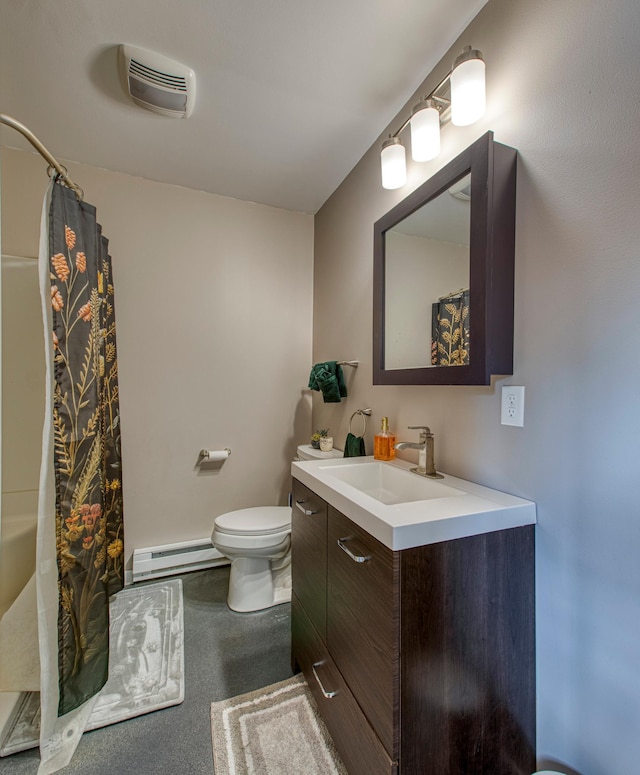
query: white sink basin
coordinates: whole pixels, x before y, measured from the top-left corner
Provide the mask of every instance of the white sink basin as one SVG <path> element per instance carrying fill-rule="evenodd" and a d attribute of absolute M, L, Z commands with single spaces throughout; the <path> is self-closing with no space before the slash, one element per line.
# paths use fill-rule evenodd
<path fill-rule="evenodd" d="M 347 464 L 329 469 L 326 474 L 347 484 L 361 492 L 387 505 L 465 495 L 465 491 L 446 485 L 443 481 L 421 476 L 407 470 L 382 462 L 377 461 L 361 464 Z"/>
<path fill-rule="evenodd" d="M 398 459 L 392 462 L 375 461 L 372 457 L 360 457 L 292 462 L 291 475 L 392 550 L 398 550 L 532 524 L 536 522 L 536 508 L 533 502 L 445 474 L 443 479 L 434 480 L 411 472 L 412 464 Z"/>

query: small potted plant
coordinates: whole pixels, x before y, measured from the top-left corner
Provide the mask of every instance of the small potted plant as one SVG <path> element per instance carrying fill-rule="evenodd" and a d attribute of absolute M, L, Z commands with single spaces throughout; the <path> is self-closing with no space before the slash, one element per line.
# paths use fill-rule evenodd
<path fill-rule="evenodd" d="M 310 442 L 312 447 L 316 449 L 320 449 L 320 443 L 321 439 L 328 436 L 328 429 L 318 429 L 313 432 Z"/>

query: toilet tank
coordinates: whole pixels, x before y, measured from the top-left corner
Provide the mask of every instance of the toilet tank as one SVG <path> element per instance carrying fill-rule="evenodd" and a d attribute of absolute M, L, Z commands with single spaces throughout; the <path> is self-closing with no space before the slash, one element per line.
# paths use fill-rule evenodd
<path fill-rule="evenodd" d="M 304 444 L 297 447 L 297 451 L 296 460 L 307 460 L 324 459 L 339 458 L 343 457 L 343 451 L 335 448 L 327 452 L 322 451 L 313 447 L 309 444 Z"/>

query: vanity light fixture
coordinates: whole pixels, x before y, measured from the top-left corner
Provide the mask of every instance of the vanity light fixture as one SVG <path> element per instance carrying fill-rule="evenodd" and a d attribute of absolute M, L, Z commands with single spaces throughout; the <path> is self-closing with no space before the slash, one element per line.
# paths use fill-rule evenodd
<path fill-rule="evenodd" d="M 437 157 L 440 151 L 440 113 L 434 100 L 429 98 L 417 104 L 413 109 L 410 121 L 412 159 L 419 162 L 432 160 Z"/>
<path fill-rule="evenodd" d="M 484 115 L 486 103 L 485 90 L 485 64 L 481 53 L 469 46 L 456 58 L 450 77 L 451 99 L 451 122 L 457 126 L 464 126 L 472 124 Z"/>
<path fill-rule="evenodd" d="M 397 136 L 393 136 L 384 142 L 381 153 L 381 161 L 382 183 L 383 187 L 389 189 L 395 189 L 403 186 L 406 182 L 406 170 L 405 149 L 400 140 Z"/>
<path fill-rule="evenodd" d="M 473 123 L 484 115 L 486 101 L 485 92 L 485 64 L 481 52 L 467 45 L 454 62 L 453 68 L 431 92 L 413 108 L 411 115 L 394 134 L 384 141 L 381 152 L 382 186 L 387 189 L 399 188 L 406 183 L 406 169 L 405 150 L 399 136 L 409 123 L 411 129 L 411 141 L 412 157 L 415 162 L 428 161 L 436 158 L 440 151 L 440 125 L 449 120 L 456 126 L 465 126 Z"/>

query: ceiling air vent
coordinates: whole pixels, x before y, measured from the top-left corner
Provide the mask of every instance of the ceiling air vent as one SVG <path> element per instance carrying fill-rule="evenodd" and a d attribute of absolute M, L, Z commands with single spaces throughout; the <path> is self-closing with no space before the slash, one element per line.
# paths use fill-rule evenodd
<path fill-rule="evenodd" d="M 196 87 L 194 71 L 186 66 L 162 55 L 122 43 L 120 47 L 122 65 L 128 94 L 139 106 L 168 117 L 181 118 L 188 118 L 191 114 L 195 103 Z"/>

